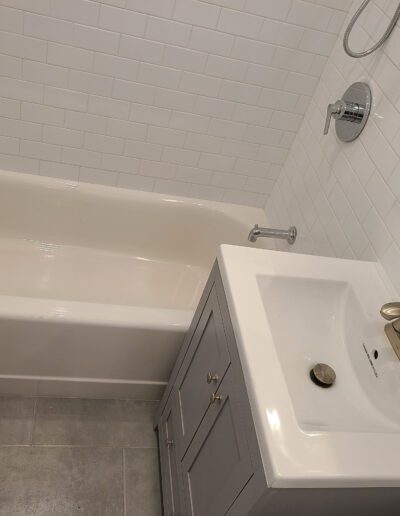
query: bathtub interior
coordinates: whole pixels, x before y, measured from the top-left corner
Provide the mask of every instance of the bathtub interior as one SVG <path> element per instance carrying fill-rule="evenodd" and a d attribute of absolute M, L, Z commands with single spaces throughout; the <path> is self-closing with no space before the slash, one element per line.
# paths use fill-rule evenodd
<path fill-rule="evenodd" d="M 0 295 L 63 300 L 118 305 L 157 307 L 182 310 L 193 310 L 197 303 L 220 243 L 246 245 L 249 228 L 255 223 L 263 223 L 264 212 L 259 209 L 167 196 L 159 194 L 130 191 L 115 188 L 81 184 L 2 171 L 0 177 Z M 264 246 L 265 242 L 260 241 L 255 245 Z"/>

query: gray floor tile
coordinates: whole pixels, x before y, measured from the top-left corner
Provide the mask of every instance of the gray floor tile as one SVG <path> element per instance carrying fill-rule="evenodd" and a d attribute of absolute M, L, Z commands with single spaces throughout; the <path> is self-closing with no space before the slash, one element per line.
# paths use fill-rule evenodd
<path fill-rule="evenodd" d="M 161 507 L 161 500 L 159 476 L 158 451 L 154 449 L 125 449 L 125 482 L 126 516 L 161 516 L 162 512 Z"/>
<path fill-rule="evenodd" d="M 124 400 L 95 400 L 73 399 L 57 399 L 43 398 L 37 400 L 37 406 L 33 437 L 33 444 L 70 445 L 109 446 L 118 447 L 156 447 L 156 436 L 153 430 L 153 418 L 159 402 Z"/>
<path fill-rule="evenodd" d="M 0 397 L 0 445 L 17 445 L 30 444 L 34 407 L 34 399 L 30 398 L 16 398 Z"/>
<path fill-rule="evenodd" d="M 2 447 L 0 451 L 0 501 L 1 513 L 10 516 L 26 516 L 33 515 L 47 516 L 80 514 L 98 516 L 119 516 L 123 514 L 123 501 L 122 450 L 107 448 L 100 449 L 92 448 L 44 447 Z"/>

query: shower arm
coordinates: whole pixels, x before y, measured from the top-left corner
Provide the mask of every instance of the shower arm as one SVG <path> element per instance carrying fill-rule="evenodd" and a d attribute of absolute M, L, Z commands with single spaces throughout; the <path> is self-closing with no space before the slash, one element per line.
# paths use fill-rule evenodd
<path fill-rule="evenodd" d="M 371 54 L 383 45 L 389 37 L 393 30 L 400 16 L 400 2 L 386 30 L 380 40 L 370 48 L 364 51 L 360 52 L 354 52 L 350 49 L 349 44 L 349 37 L 352 30 L 357 20 L 366 7 L 367 7 L 371 0 L 364 0 L 361 5 L 351 19 L 349 24 L 344 34 L 343 42 L 343 46 L 345 51 L 350 57 L 357 58 L 361 58 L 367 56 Z"/>

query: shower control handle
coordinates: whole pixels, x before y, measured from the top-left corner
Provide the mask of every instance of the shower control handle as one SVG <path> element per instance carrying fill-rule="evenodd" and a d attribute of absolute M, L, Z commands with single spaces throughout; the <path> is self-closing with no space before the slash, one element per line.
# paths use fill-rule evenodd
<path fill-rule="evenodd" d="M 366 83 L 358 82 L 353 84 L 347 89 L 342 98 L 334 103 L 327 106 L 327 110 L 323 134 L 327 135 L 330 128 L 331 120 L 335 118 L 336 133 L 339 139 L 344 142 L 348 142 L 352 141 L 360 135 L 367 121 L 369 115 L 371 103 L 371 91 L 369 87 Z"/>

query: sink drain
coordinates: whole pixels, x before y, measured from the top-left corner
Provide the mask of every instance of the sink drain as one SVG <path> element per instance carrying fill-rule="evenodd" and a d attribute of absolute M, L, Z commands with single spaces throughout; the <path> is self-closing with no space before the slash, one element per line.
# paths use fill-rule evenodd
<path fill-rule="evenodd" d="M 323 388 L 327 388 L 332 386 L 336 379 L 336 375 L 335 372 L 328 364 L 319 363 L 313 367 L 310 371 L 310 377 L 313 382 L 317 385 Z"/>

